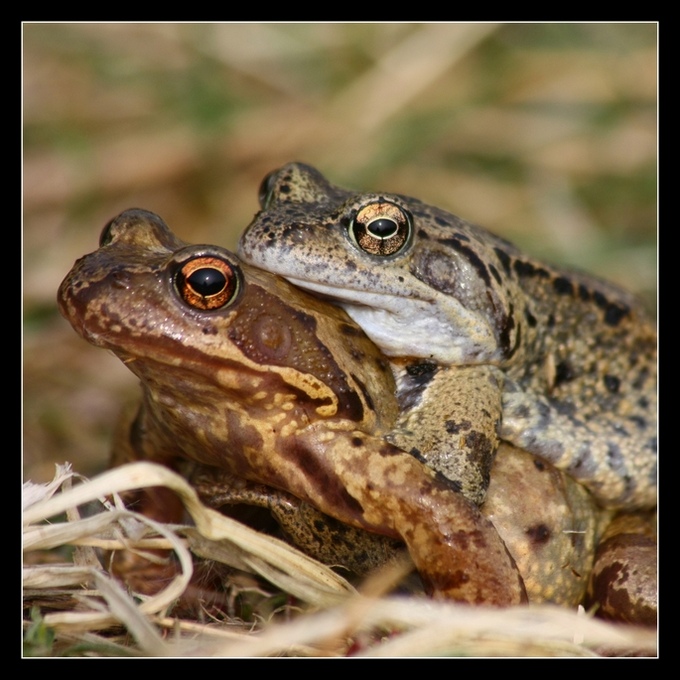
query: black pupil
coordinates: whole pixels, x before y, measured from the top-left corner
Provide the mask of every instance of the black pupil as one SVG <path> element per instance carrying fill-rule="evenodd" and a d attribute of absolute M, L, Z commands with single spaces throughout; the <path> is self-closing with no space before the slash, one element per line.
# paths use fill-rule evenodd
<path fill-rule="evenodd" d="M 215 295 L 221 292 L 225 287 L 227 282 L 224 274 L 219 270 L 212 268 L 203 268 L 195 271 L 189 276 L 187 280 L 195 292 L 204 297 Z"/>
<path fill-rule="evenodd" d="M 379 238 L 387 238 L 397 233 L 398 225 L 393 220 L 386 218 L 383 218 L 372 221 L 367 227 L 367 229 L 370 233 Z"/>

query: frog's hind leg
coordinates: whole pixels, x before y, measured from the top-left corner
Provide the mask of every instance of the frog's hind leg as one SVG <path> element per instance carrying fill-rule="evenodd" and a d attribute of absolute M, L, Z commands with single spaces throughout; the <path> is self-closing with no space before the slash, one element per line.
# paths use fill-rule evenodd
<path fill-rule="evenodd" d="M 619 513 L 608 526 L 599 544 L 588 590 L 586 605 L 595 608 L 596 615 L 609 620 L 652 626 L 657 624 L 657 556 L 656 511 L 632 513 Z"/>

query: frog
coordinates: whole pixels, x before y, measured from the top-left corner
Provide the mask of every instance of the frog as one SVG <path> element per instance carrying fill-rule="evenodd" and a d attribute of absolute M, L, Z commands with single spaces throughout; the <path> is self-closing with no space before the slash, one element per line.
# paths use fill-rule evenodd
<path fill-rule="evenodd" d="M 494 458 L 502 441 L 542 458 L 586 487 L 602 507 L 627 513 L 656 507 L 657 483 L 656 386 L 656 328 L 644 306 L 631 293 L 589 274 L 543 263 L 485 229 L 417 199 L 396 193 L 351 191 L 334 185 L 312 166 L 294 161 L 268 174 L 260 186 L 260 209 L 240 238 L 237 253 L 245 262 L 279 275 L 295 285 L 342 307 L 392 362 L 402 414 L 389 438 L 452 480 L 477 504 L 485 502 Z M 428 436 L 420 440 L 412 432 L 422 419 L 429 419 Z"/>
<path fill-rule="evenodd" d="M 603 518 L 589 491 L 536 457 L 504 443 L 497 457 L 487 499 L 481 509 L 450 480 L 389 440 L 400 415 L 395 380 L 386 358 L 342 309 L 296 288 L 282 278 L 241 262 L 235 254 L 215 245 L 189 245 L 175 236 L 157 214 L 135 209 L 123 212 L 104 227 L 98 249 L 78 260 L 60 286 L 57 304 L 77 332 L 92 344 L 113 351 L 140 380 L 143 393 L 139 410 L 125 421 L 114 443 L 113 466 L 142 459 L 157 462 L 188 476 L 205 502 L 214 507 L 248 504 L 268 508 L 295 544 L 329 563 L 343 563 L 362 575 L 395 556 L 405 546 L 429 594 L 466 603 L 504 605 L 541 601 L 575 604 L 583 598 Z M 135 508 L 157 520 L 180 522 L 182 506 L 167 489 L 153 489 L 135 497 Z M 132 570 L 135 561 L 122 559 L 118 571 Z"/>
<path fill-rule="evenodd" d="M 596 612 L 601 602 L 610 600 L 612 590 L 606 582 L 600 583 L 597 593 L 592 588 L 591 573 L 605 573 L 611 561 L 610 552 L 600 550 L 601 536 L 610 524 L 611 512 L 598 508 L 589 492 L 565 474 L 535 457 L 502 442 L 493 467 L 487 500 L 480 510 L 492 523 L 511 554 L 524 584 L 529 604 L 550 603 L 567 607 L 574 607 L 585 602 L 587 587 L 593 590 L 587 603 Z M 208 506 L 247 522 L 253 527 L 286 539 L 311 557 L 337 569 L 351 580 L 362 579 L 389 563 L 402 557 L 404 547 L 402 542 L 345 525 L 286 492 L 236 477 L 225 470 L 194 465 L 185 473 L 201 499 Z M 639 618 L 618 602 L 609 608 L 613 620 L 625 619 L 639 622 Z M 252 506 L 270 511 L 279 529 L 271 531 L 261 516 L 247 514 Z M 401 582 L 400 591 L 419 595 L 422 591 L 422 584 L 410 577 Z M 651 593 L 646 593 L 644 598 L 637 598 L 635 604 L 646 613 L 653 611 Z M 599 552 L 598 562 L 593 562 L 596 548 Z M 620 592 L 628 594 L 626 588 L 619 586 Z"/>
<path fill-rule="evenodd" d="M 103 228 L 98 249 L 78 260 L 58 288 L 57 303 L 62 314 L 87 342 L 113 352 L 140 380 L 142 401 L 125 437 L 119 434 L 113 465 L 145 459 L 178 470 L 188 461 L 285 492 L 348 526 L 403 542 L 429 595 L 461 602 L 505 606 L 527 602 L 526 589 L 513 558 L 490 520 L 449 480 L 385 438 L 396 421 L 399 409 L 391 368 L 377 348 L 343 311 L 295 288 L 285 280 L 240 261 L 236 255 L 218 246 L 186 243 L 173 234 L 160 216 L 137 208 L 121 213 Z M 153 489 L 138 496 L 135 509 L 156 519 L 175 522 L 182 508 L 169 490 Z"/>

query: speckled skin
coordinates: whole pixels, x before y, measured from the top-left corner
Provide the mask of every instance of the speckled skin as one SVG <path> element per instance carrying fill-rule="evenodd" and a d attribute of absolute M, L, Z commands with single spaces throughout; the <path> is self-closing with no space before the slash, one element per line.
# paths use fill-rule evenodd
<path fill-rule="evenodd" d="M 574 607 L 583 602 L 592 568 L 596 544 L 611 516 L 610 512 L 598 509 L 590 493 L 568 476 L 531 455 L 501 442 L 493 468 L 486 502 L 481 509 L 482 514 L 492 522 L 512 556 L 522 577 L 530 603 L 547 602 Z M 337 521 L 287 493 L 262 485 L 256 485 L 217 469 L 200 466 L 191 470 L 189 478 L 205 504 L 231 514 L 235 506 L 255 506 L 269 510 L 288 539 L 310 555 L 327 564 L 339 566 L 362 577 L 397 556 L 403 548 L 402 543 L 377 534 L 368 533 Z M 591 597 L 591 604 L 596 605 L 602 594 Z M 603 597 L 611 596 L 606 583 Z"/>
<path fill-rule="evenodd" d="M 437 596 L 466 602 L 508 605 L 526 601 L 526 591 L 513 559 L 491 522 L 448 480 L 384 439 L 399 415 L 391 372 L 380 352 L 339 308 L 325 304 L 267 273 L 240 263 L 234 255 L 217 246 L 191 246 L 176 238 L 158 216 L 131 209 L 106 225 L 97 251 L 78 260 L 58 290 L 59 309 L 83 337 L 96 346 L 110 349 L 140 378 L 143 395 L 141 408 L 114 458 L 115 464 L 133 460 L 152 460 L 177 469 L 186 460 L 221 469 L 251 482 L 281 489 L 348 525 L 404 542 L 429 591 Z M 173 522 L 178 507 L 161 493 L 160 502 L 152 493 L 139 499 L 139 510 Z"/>
<path fill-rule="evenodd" d="M 449 213 L 400 194 L 351 192 L 330 184 L 316 169 L 294 162 L 267 177 L 261 191 L 262 208 L 242 237 L 238 251 L 243 260 L 281 275 L 297 285 L 338 302 L 388 357 L 394 358 L 400 400 L 441 423 L 426 451 L 409 440 L 411 408 L 397 428 L 403 435 L 392 440 L 442 471 L 478 503 L 483 499 L 493 455 L 499 438 L 545 459 L 588 487 L 603 506 L 620 509 L 652 508 L 656 505 L 657 444 L 656 431 L 656 329 L 643 308 L 631 295 L 595 277 L 539 263 L 504 240 Z M 451 445 L 450 429 L 459 432 L 466 425 L 467 435 Z M 487 404 L 474 407 L 468 419 L 463 416 L 467 403 Z"/>
<path fill-rule="evenodd" d="M 535 457 L 502 443 L 492 471 L 487 499 L 481 511 L 454 484 L 393 445 L 395 440 L 431 437 L 429 417 L 409 395 L 422 383 L 437 383 L 431 366 L 411 362 L 405 374 L 413 383 L 401 389 L 401 403 L 397 403 L 392 375 L 383 356 L 341 310 L 299 291 L 278 278 L 240 263 L 234 255 L 216 246 L 190 246 L 178 240 L 158 217 L 145 211 L 126 211 L 104 228 L 100 249 L 80 259 L 61 285 L 58 300 L 61 311 L 83 337 L 95 345 L 113 350 L 140 379 L 144 396 L 139 412 L 125 423 L 114 445 L 113 464 L 142 459 L 163 463 L 187 475 L 210 506 L 246 504 L 267 507 L 295 543 L 318 558 L 362 574 L 389 559 L 405 542 L 428 589 L 436 595 L 472 603 L 506 604 L 548 601 L 572 605 L 582 600 L 598 535 L 607 516 L 584 488 Z M 135 508 L 162 521 L 181 521 L 182 507 L 169 491 L 157 488 L 137 495 Z M 121 575 L 145 592 L 143 581 L 160 576 L 157 569 L 124 552 L 114 564 Z M 225 274 L 224 286 L 192 276 L 207 269 Z M 466 426 L 448 424 L 449 436 L 467 436 Z"/>

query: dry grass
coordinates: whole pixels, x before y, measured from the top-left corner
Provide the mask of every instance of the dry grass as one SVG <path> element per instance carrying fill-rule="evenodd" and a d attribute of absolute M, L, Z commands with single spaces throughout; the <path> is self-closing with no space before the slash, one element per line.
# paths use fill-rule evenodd
<path fill-rule="evenodd" d="M 544 258 L 571 263 L 621 282 L 656 305 L 656 25 L 642 24 L 28 24 L 24 25 L 23 420 L 24 479 L 48 483 L 57 462 L 70 461 L 76 471 L 92 478 L 105 468 L 112 429 L 122 404 L 136 397 L 135 380 L 114 357 L 87 346 L 58 314 L 54 300 L 58 285 L 77 257 L 96 248 L 99 229 L 111 216 L 133 205 L 158 212 L 182 238 L 234 247 L 239 234 L 257 209 L 257 187 L 265 173 L 291 159 L 310 161 L 337 183 L 356 188 L 381 189 L 413 195 L 488 227 Z M 256 635 L 257 653 L 277 654 L 288 648 L 277 636 L 310 624 L 313 632 L 297 638 L 315 653 L 343 653 L 342 640 L 385 629 L 403 631 L 369 652 L 439 654 L 438 639 L 449 653 L 482 655 L 496 653 L 486 646 L 521 636 L 520 653 L 546 655 L 540 634 L 545 617 L 557 617 L 566 632 L 555 636 L 564 653 L 622 647 L 599 632 L 610 629 L 570 612 L 473 612 L 431 603 L 386 601 L 369 606 L 356 594 L 345 603 L 307 614 L 286 627 L 276 623 Z M 78 612 L 96 605 L 109 612 L 116 585 L 90 572 L 68 590 L 87 588 L 87 604 L 73 605 Z M 32 641 L 53 629 L 61 642 L 71 634 L 53 624 L 49 595 L 42 626 L 34 626 Z M 166 625 L 160 610 L 145 616 L 157 638 Z M 598 630 L 589 643 L 572 645 L 580 625 Z M 339 622 L 326 647 L 321 627 L 332 612 Z M 179 627 L 161 641 L 171 646 L 195 635 Z M 135 635 L 118 653 L 150 652 Z M 426 646 L 395 651 L 391 645 L 415 640 L 422 630 Z M 396 607 L 413 607 L 413 624 L 393 612 Z M 100 642 L 99 634 L 80 632 L 72 640 Z M 469 620 L 469 634 L 453 621 L 462 616 Z M 425 607 L 431 623 L 419 623 Z M 32 559 L 41 560 L 44 551 L 31 551 Z"/>
<path fill-rule="evenodd" d="M 277 540 L 254 531 L 202 505 L 191 487 L 179 476 L 161 467 L 143 462 L 106 472 L 95 479 L 74 485 L 69 467 L 60 468 L 51 484 L 26 486 L 24 496 L 24 551 L 29 554 L 71 546 L 75 549 L 72 562 L 29 564 L 24 568 L 24 589 L 27 602 L 39 602 L 42 613 L 33 612 L 33 621 L 25 621 L 25 653 L 30 655 L 231 656 L 444 656 L 595 656 L 599 653 L 654 655 L 657 645 L 654 631 L 605 624 L 584 614 L 549 606 L 519 607 L 507 610 L 473 608 L 414 597 L 388 597 L 382 592 L 395 575 L 379 574 L 366 582 L 361 594 L 331 570 Z M 266 579 L 300 603 L 295 609 L 250 623 L 227 617 L 208 622 L 166 615 L 167 610 L 186 588 L 193 570 L 189 548 L 207 558 Z M 107 573 L 100 561 L 99 550 L 167 548 L 175 551 L 183 569 L 165 589 L 153 597 L 131 596 Z M 172 488 L 181 498 L 195 525 L 171 527 L 159 525 L 105 498 L 135 488 L 162 485 Z M 77 508 L 96 502 L 99 510 L 83 517 Z M 65 513 L 64 521 L 46 522 Z"/>

